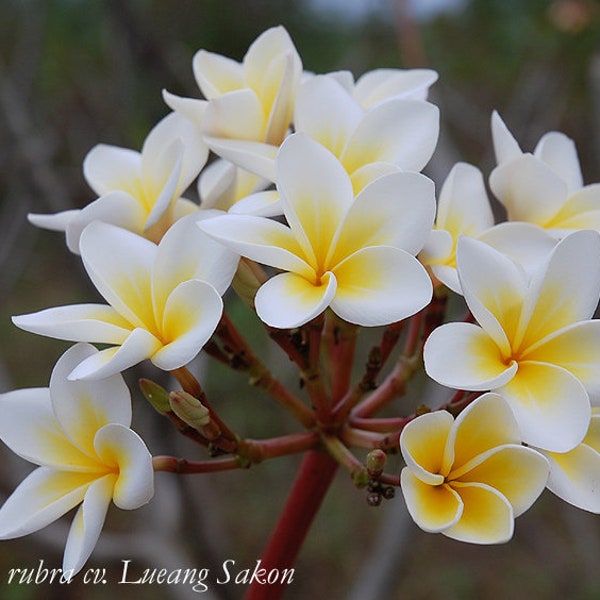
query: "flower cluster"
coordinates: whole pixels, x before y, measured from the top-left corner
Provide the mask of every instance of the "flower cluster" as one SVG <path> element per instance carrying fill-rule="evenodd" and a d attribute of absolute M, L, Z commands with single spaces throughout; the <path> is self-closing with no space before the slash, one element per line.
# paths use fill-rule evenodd
<path fill-rule="evenodd" d="M 80 503 L 67 543 L 63 568 L 75 574 L 91 554 L 111 499 L 121 508 L 135 509 L 152 498 L 153 471 L 202 472 L 241 467 L 285 454 L 317 450 L 349 471 L 358 487 L 369 487 L 372 504 L 400 486 L 412 517 L 422 529 L 485 545 L 510 540 L 515 518 L 529 508 L 546 487 L 571 504 L 600 514 L 600 321 L 593 319 L 600 293 L 600 185 L 584 186 L 574 143 L 556 131 L 543 136 L 533 153 L 524 153 L 497 112 L 491 116 L 491 134 L 498 164 L 489 175 L 489 187 L 506 209 L 507 221 L 495 224 L 482 172 L 471 164 L 456 163 L 436 196 L 434 183 L 422 173 L 437 147 L 439 110 L 426 98 L 438 75 L 430 69 L 379 69 L 355 79 L 349 72 L 307 73 L 286 29 L 276 26 L 256 38 L 241 62 L 202 50 L 193 57 L 193 72 L 203 98 L 184 98 L 166 91 L 162 95 L 172 111 L 150 131 L 141 152 L 100 144 L 83 161 L 84 176 L 97 197 L 83 209 L 28 217 L 35 226 L 65 232 L 67 247 L 76 255 L 105 303 L 74 304 L 13 317 L 14 324 L 27 331 L 77 343 L 57 361 L 48 389 L 27 389 L 0 394 L 0 438 L 16 453 L 38 466 L 0 508 L 1 539 L 33 533 Z M 302 429 L 265 440 L 247 440 L 223 420 L 187 367 L 203 349 L 210 357 L 244 373 L 297 419 Z M 148 379 L 140 383 L 145 397 L 186 435 L 209 449 L 214 458 L 199 463 L 152 455 L 131 428 L 131 403 L 121 372 L 147 359 L 176 378 L 181 388 L 170 392 Z M 250 306 L 277 344 L 297 366 L 304 390 L 286 388 L 262 363 L 228 318 L 223 297 L 231 287 Z M 457 392 L 442 406 L 424 406 L 417 415 L 394 402 L 423 362 L 426 375 Z M 359 327 L 380 327 L 382 341 L 372 349 L 361 380 L 354 381 L 354 353 Z M 463 303 L 465 317 L 445 324 L 445 299 L 453 293 Z M 385 472 L 385 454 L 400 449 L 406 465 L 400 474 Z M 200 203 L 184 198 L 195 180 Z M 390 405 L 396 416 L 371 418 Z M 366 462 L 357 457 L 355 449 L 370 451 Z M 396 363 L 387 373 L 384 365 L 394 354 Z"/>

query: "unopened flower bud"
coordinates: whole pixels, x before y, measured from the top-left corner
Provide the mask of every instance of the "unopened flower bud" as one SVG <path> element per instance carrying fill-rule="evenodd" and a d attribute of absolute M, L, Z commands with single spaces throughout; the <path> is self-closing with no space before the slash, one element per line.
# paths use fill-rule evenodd
<path fill-rule="evenodd" d="M 232 282 L 232 286 L 238 295 L 248 306 L 254 310 L 254 298 L 259 287 L 265 282 L 266 278 L 260 267 L 252 261 L 242 258 L 239 262 L 235 277 Z"/>
<path fill-rule="evenodd" d="M 169 393 L 163 387 L 151 380 L 143 378 L 139 380 L 139 386 L 144 396 L 153 407 L 156 410 L 163 415 L 171 411 L 169 400 Z"/>
<path fill-rule="evenodd" d="M 374 449 L 368 453 L 366 460 L 367 471 L 371 477 L 378 477 L 383 471 L 386 461 L 387 456 L 386 456 L 385 452 L 380 449 Z"/>
<path fill-rule="evenodd" d="M 199 400 L 187 392 L 178 390 L 179 391 L 172 391 L 169 395 L 169 402 L 171 410 L 184 422 L 193 428 L 199 431 L 210 423 L 209 411 Z"/>

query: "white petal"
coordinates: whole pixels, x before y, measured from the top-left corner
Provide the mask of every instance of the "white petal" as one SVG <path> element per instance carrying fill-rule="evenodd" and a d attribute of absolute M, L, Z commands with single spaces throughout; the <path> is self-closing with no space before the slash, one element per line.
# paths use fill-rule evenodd
<path fill-rule="evenodd" d="M 491 123 L 493 142 L 496 160 L 499 165 L 509 161 L 521 155 L 522 151 L 517 142 L 498 113 L 493 110 Z"/>
<path fill-rule="evenodd" d="M 342 247 L 346 256 L 354 251 L 367 246 L 378 245 L 394 246 L 414 255 L 420 251 L 431 231 L 435 214 L 435 201 L 434 184 L 430 179 L 418 173 L 406 173 L 402 172 L 383 176 L 365 187 L 358 195 L 349 211 L 340 234 L 336 250 L 337 255 Z"/>
<path fill-rule="evenodd" d="M 532 280 L 522 315 L 523 339 L 521 343 L 523 349 L 529 348 L 548 335 L 577 321 L 591 318 L 597 306 L 600 293 L 600 235 L 597 231 L 583 230 L 571 234 L 559 242 L 553 250 L 544 268 L 538 270 Z"/>
<path fill-rule="evenodd" d="M 379 161 L 392 163 L 407 171 L 419 171 L 429 162 L 437 143 L 439 131 L 439 110 L 435 105 L 422 101 L 402 99 L 395 99 L 380 104 L 368 112 L 351 135 L 341 160 L 350 174 L 366 163 Z"/>
<path fill-rule="evenodd" d="M 121 346 L 105 349 L 89 357 L 80 363 L 69 375 L 69 379 L 73 380 L 82 379 L 100 379 L 114 375 L 152 356 L 162 345 L 160 341 L 145 329 L 138 328 L 133 330 Z"/>
<path fill-rule="evenodd" d="M 74 253 L 80 254 L 79 244 L 81 235 L 86 226 L 96 220 L 115 225 L 141 235 L 144 229 L 148 214 L 143 205 L 127 192 L 115 191 L 106 194 L 87 205 L 68 223 L 66 231 L 68 248 Z"/>
<path fill-rule="evenodd" d="M 200 229 L 212 237 L 241 255 L 261 263 L 282 269 L 296 272 L 309 277 L 314 276 L 314 271 L 302 257 L 302 251 L 291 230 L 283 224 L 266 218 L 247 215 L 228 215 L 203 220 L 198 222 Z"/>
<path fill-rule="evenodd" d="M 149 176 L 156 180 L 157 173 L 163 168 L 161 164 L 164 160 L 164 152 L 174 141 L 179 140 L 183 147 L 183 157 L 180 178 L 177 182 L 177 195 L 181 194 L 194 180 L 206 162 L 208 155 L 208 148 L 202 137 L 200 128 L 195 123 L 184 116 L 174 112 L 162 119 L 156 124 L 146 138 L 142 150 L 142 166 L 145 177 Z"/>
<path fill-rule="evenodd" d="M 88 341 L 100 343 L 119 344 L 130 334 L 131 325 L 116 312 L 112 307 L 99 304 L 82 304 L 50 308 L 33 313 L 11 317 L 13 323 L 23 330 L 42 335 L 70 341 Z"/>
<path fill-rule="evenodd" d="M 570 194 L 583 186 L 583 179 L 578 156 L 575 144 L 572 139 L 559 132 L 549 132 L 544 135 L 537 144 L 534 155 L 542 160 L 552 168 L 567 184 Z"/>
<path fill-rule="evenodd" d="M 100 196 L 112 191 L 129 191 L 133 181 L 141 177 L 142 158 L 141 153 L 128 149 L 99 143 L 86 156 L 83 163 L 83 171 L 85 179 L 93 190 Z"/>
<path fill-rule="evenodd" d="M 494 225 L 494 219 L 486 192 L 482 174 L 480 170 L 469 164 L 460 162 L 454 165 L 443 185 L 440 194 L 436 223 L 438 228 L 450 231 L 456 239 L 461 234 L 475 236 Z"/>
<path fill-rule="evenodd" d="M 160 242 L 152 270 L 152 295 L 156 315 L 161 315 L 168 296 L 180 283 L 192 279 L 199 279 L 212 284 L 221 295 L 227 290 L 235 273 L 239 258 L 238 254 L 210 237 L 198 227 L 197 222 L 222 214 L 218 211 L 199 211 L 174 223 Z"/>
<path fill-rule="evenodd" d="M 457 271 L 465 299 L 476 320 L 493 339 L 506 357 L 510 356 L 511 352 L 509 341 L 513 339 L 518 329 L 522 306 L 527 292 L 527 281 L 524 274 L 513 261 L 485 243 L 463 235 L 457 242 Z"/>
<path fill-rule="evenodd" d="M 71 471 L 95 469 L 96 463 L 76 450 L 65 436 L 53 412 L 48 388 L 30 388 L 10 392 L 0 395 L 0 439 L 15 453 L 26 460 L 42 466 L 63 467 L 67 465 Z"/>
<path fill-rule="evenodd" d="M 364 110 L 338 82 L 327 76 L 315 76 L 303 84 L 300 88 L 296 102 L 296 110 L 294 121 L 296 131 L 304 133 L 323 145 L 335 155 L 340 157 L 351 135 L 365 114 Z"/>
<path fill-rule="evenodd" d="M 566 201 L 568 196 L 566 183 L 545 163 L 529 154 L 525 154 L 507 162 L 503 163 L 493 170 L 489 179 L 490 186 L 494 194 L 507 210 L 508 220 L 515 221 L 525 221 L 544 226 L 553 219 L 562 206 Z"/>
<path fill-rule="evenodd" d="M 268 190 L 249 195 L 234 204 L 228 211 L 231 214 L 243 214 L 267 217 L 274 217 L 283 215 L 283 209 L 279 194 L 276 190 Z"/>
<path fill-rule="evenodd" d="M 516 363 L 506 364 L 497 346 L 485 331 L 471 323 L 448 323 L 437 328 L 431 333 L 426 342 L 423 353 L 426 372 L 432 379 L 447 387 L 477 391 L 487 391 L 503 385 L 511 379 L 517 370 Z"/>
<path fill-rule="evenodd" d="M 478 236 L 478 238 L 509 257 L 520 265 L 530 277 L 541 264 L 547 261 L 550 253 L 556 244 L 556 239 L 540 227 L 530 223 L 520 222 L 504 222 L 492 227 Z"/>
<path fill-rule="evenodd" d="M 434 277 L 451 290 L 457 294 L 462 295 L 462 290 L 456 269 L 456 268 L 447 265 L 439 264 L 428 265 Z"/>
<path fill-rule="evenodd" d="M 154 475 L 151 455 L 142 439 L 129 428 L 119 424 L 108 424 L 97 431 L 94 443 L 98 456 L 108 465 L 118 465 L 118 477 L 114 486 L 113 501 L 119 508 L 129 510 L 136 509 L 150 501 L 154 492 Z"/>
<path fill-rule="evenodd" d="M 496 390 L 510 405 L 518 422 L 523 441 L 530 445 L 555 452 L 565 452 L 571 450 L 583 440 L 589 425 L 591 413 L 589 398 L 581 382 L 565 369 L 549 364 L 526 361 L 520 363 L 515 377 L 503 387 Z"/>
<path fill-rule="evenodd" d="M 94 347 L 87 344 L 77 344 L 65 352 L 56 363 L 50 381 L 50 392 L 54 413 L 62 429 L 73 444 L 89 455 L 93 455 L 93 440 L 96 431 L 108 423 L 119 423 L 127 427 L 130 426 L 132 413 L 129 389 L 120 375 L 116 375 L 97 381 L 75 381 L 67 379 L 71 372 L 84 360 L 99 353 Z"/>
<path fill-rule="evenodd" d="M 115 226 L 96 221 L 86 227 L 80 238 L 80 248 L 83 262 L 89 277 L 103 297 L 125 318 L 136 327 L 150 327 L 154 319 L 152 311 L 150 288 L 151 284 L 150 274 L 157 250 L 157 246 L 144 238 Z"/>
<path fill-rule="evenodd" d="M 90 556 L 98 540 L 103 526 L 110 501 L 114 482 L 114 476 L 106 476 L 95 481 L 89 486 L 81 506 L 78 510 L 72 522 L 67 539 L 63 560 L 63 572 L 73 575 L 80 571 Z"/>
<path fill-rule="evenodd" d="M 60 231 L 65 232 L 69 224 L 79 213 L 81 209 L 71 209 L 52 214 L 43 214 L 29 213 L 27 216 L 28 221 L 36 227 L 53 231 Z"/>
<path fill-rule="evenodd" d="M 397 97 L 408 98 L 418 100 L 426 100 L 428 89 L 438 78 L 438 74 L 430 69 L 394 69 L 380 68 L 368 72 L 362 75 L 356 82 L 353 95 L 363 107 L 367 108 L 386 100 Z"/>
<path fill-rule="evenodd" d="M 560 454 L 556 453 L 542 452 L 551 463 L 551 470 L 547 488 L 563 500 L 577 507 L 597 514 L 600 513 L 600 453 L 583 443 L 569 452 Z"/>
<path fill-rule="evenodd" d="M 163 340 L 163 347 L 157 350 L 151 357 L 152 363 L 164 370 L 172 370 L 183 366 L 190 362 L 198 353 L 211 336 L 216 328 L 222 315 L 223 304 L 220 295 L 211 285 L 205 282 L 196 280 L 189 280 L 178 285 L 167 299 L 163 315 L 161 331 Z"/>
<path fill-rule="evenodd" d="M 340 163 L 327 149 L 304 134 L 298 133 L 289 137 L 282 146 L 277 159 L 277 187 L 281 197 L 284 213 L 291 228 L 303 249 L 308 261 L 315 266 L 317 262 L 324 260 L 335 238 L 342 221 L 353 203 L 354 195 L 350 178 Z"/>
<path fill-rule="evenodd" d="M 266 125 L 265 116 L 259 99 L 255 92 L 249 89 L 244 89 L 231 92 L 210 101 L 205 110 L 202 127 L 207 140 L 214 138 L 226 138 L 258 142 L 264 142 Z M 209 141 L 209 146 L 213 147 Z"/>
<path fill-rule="evenodd" d="M 43 528 L 63 515 L 81 502 L 91 482 L 98 476 L 93 473 L 86 473 L 57 471 L 48 467 L 39 467 L 26 477 L 5 502 L 0 511 L 0 539 L 9 539 L 26 535 Z"/>
<path fill-rule="evenodd" d="M 322 276 L 320 285 L 316 286 L 304 278 L 293 273 L 283 273 L 273 277 L 260 287 L 255 298 L 255 305 L 258 316 L 269 326 L 279 328 L 293 328 L 301 326 L 320 314 L 329 306 L 336 292 L 336 278 L 330 273 L 326 273 Z"/>
<path fill-rule="evenodd" d="M 192 63 L 194 75 L 200 89 L 204 95 L 208 100 L 234 90 L 239 89 L 245 85 L 243 68 L 240 63 L 224 56 L 204 50 L 200 50 L 194 55 Z"/>
<path fill-rule="evenodd" d="M 171 93 L 166 90 L 162 90 L 162 95 L 165 102 L 172 110 L 177 112 L 191 121 L 199 125 L 201 124 L 204 112 L 208 101 L 194 98 L 184 98 Z"/>
<path fill-rule="evenodd" d="M 432 295 L 432 286 L 431 279 L 422 265 L 410 254 L 400 249 L 388 246 L 374 246 L 361 249 L 334 267 L 333 271 L 338 283 L 335 297 L 331 303 L 332 310 L 339 316 L 349 322 L 364 326 L 376 326 L 389 324 L 403 319 L 416 313 L 430 302 Z"/>

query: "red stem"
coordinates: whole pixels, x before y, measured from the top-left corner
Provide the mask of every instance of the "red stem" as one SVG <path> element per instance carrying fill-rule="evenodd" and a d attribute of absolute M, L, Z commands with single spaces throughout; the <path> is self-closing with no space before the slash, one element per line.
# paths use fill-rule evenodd
<path fill-rule="evenodd" d="M 306 453 L 287 501 L 261 559 L 261 567 L 268 572 L 273 569 L 292 569 L 299 551 L 337 470 L 338 464 L 330 455 L 317 450 L 311 450 Z M 282 595 L 288 583 L 261 584 L 255 580 L 248 590 L 244 600 L 278 600 Z"/>

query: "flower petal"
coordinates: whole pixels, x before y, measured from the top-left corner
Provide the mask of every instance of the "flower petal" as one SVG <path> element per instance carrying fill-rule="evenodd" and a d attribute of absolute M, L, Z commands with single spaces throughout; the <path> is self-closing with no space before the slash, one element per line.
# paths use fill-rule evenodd
<path fill-rule="evenodd" d="M 50 392 L 54 413 L 63 431 L 73 444 L 90 456 L 95 456 L 93 445 L 94 432 L 108 423 L 119 423 L 127 427 L 131 424 L 132 411 L 129 389 L 120 375 L 116 375 L 94 382 L 73 381 L 68 379 L 72 371 L 84 360 L 99 353 L 93 346 L 86 344 L 77 344 L 65 352 L 58 360 L 53 370 L 50 381 Z"/>
<path fill-rule="evenodd" d="M 463 235 L 457 242 L 457 270 L 466 302 L 473 315 L 484 330 L 493 338 L 505 357 L 511 355 L 510 342 L 514 338 L 519 326 L 524 298 L 527 292 L 527 281 L 523 273 L 516 264 L 507 257 L 483 242 Z"/>
<path fill-rule="evenodd" d="M 523 308 L 522 327 L 526 325 L 520 345 L 523 350 L 530 348 L 537 342 L 556 331 L 577 321 L 591 318 L 596 308 L 600 294 L 600 233 L 589 230 L 575 232 L 560 241 L 556 246 L 550 256 L 545 269 L 539 269 L 531 283 L 526 303 Z"/>
<path fill-rule="evenodd" d="M 303 253 L 291 229 L 280 223 L 266 218 L 247 215 L 238 215 L 228 214 L 221 217 L 216 217 L 199 221 L 198 225 L 201 230 L 241 255 L 266 265 L 299 273 L 309 278 L 314 276 L 314 270 L 301 258 Z"/>
<path fill-rule="evenodd" d="M 69 375 L 69 379 L 73 380 L 84 379 L 100 379 L 114 375 L 154 355 L 162 345 L 156 337 L 146 330 L 141 328 L 135 328 L 121 346 L 104 349 L 82 361 Z"/>
<path fill-rule="evenodd" d="M 544 227 L 555 216 L 567 199 L 567 185 L 550 167 L 538 159 L 529 154 L 525 154 L 507 162 L 501 164 L 492 171 L 489 180 L 492 191 L 507 210 L 508 220 L 515 221 L 527 221 Z"/>
<path fill-rule="evenodd" d="M 426 341 L 423 353 L 426 373 L 433 379 L 443 385 L 451 388 L 478 391 L 486 391 L 505 385 L 513 377 L 517 370 L 517 363 L 508 364 L 504 361 L 501 352 L 495 343 L 485 331 L 476 325 L 468 323 L 449 323 L 439 327 L 432 332 Z"/>
<path fill-rule="evenodd" d="M 510 405 L 517 420 L 523 441 L 532 446 L 556 452 L 566 452 L 578 445 L 586 434 L 590 420 L 591 410 L 588 396 L 581 382 L 565 369 L 549 364 L 524 361 L 519 363 L 518 370 L 514 378 L 501 388 L 497 390 Z"/>
<path fill-rule="evenodd" d="M 90 187 L 100 196 L 112 191 L 131 191 L 132 182 L 141 177 L 142 159 L 142 154 L 134 150 L 103 144 L 98 144 L 89 151 L 83 162 L 83 174 Z"/>
<path fill-rule="evenodd" d="M 413 474 L 409 468 L 404 468 L 401 473 L 401 488 L 409 513 L 416 524 L 426 532 L 444 532 L 461 520 L 464 508 L 460 496 L 449 486 L 444 484 L 433 486 L 423 482 Z"/>
<path fill-rule="evenodd" d="M 337 283 L 334 275 L 326 272 L 321 278 L 320 285 L 315 285 L 306 279 L 293 273 L 282 273 L 273 277 L 260 287 L 255 298 L 255 305 L 258 316 L 269 326 L 279 328 L 293 328 L 301 326 L 320 314 L 329 306 L 336 292 Z"/>
<path fill-rule="evenodd" d="M 97 478 L 97 473 L 60 471 L 47 467 L 39 467 L 27 476 L 8 498 L 0 509 L 0 539 L 10 539 L 26 535 L 39 530 L 56 520 L 82 501 L 89 486 Z"/>
<path fill-rule="evenodd" d="M 380 68 L 367 72 L 359 77 L 355 85 L 353 94 L 355 98 L 363 107 L 367 108 L 396 97 L 409 98 L 417 100 L 426 100 L 428 89 L 438 78 L 438 73 L 430 69 L 400 69 Z"/>
<path fill-rule="evenodd" d="M 209 283 L 197 280 L 189 280 L 178 285 L 169 296 L 165 305 L 161 329 L 163 347 L 156 350 L 151 357 L 152 363 L 164 370 L 171 370 L 184 366 L 194 358 L 212 335 L 221 318 L 223 305 L 220 295 Z"/>
<path fill-rule="evenodd" d="M 108 475 L 95 481 L 89 486 L 82 503 L 73 520 L 68 535 L 63 558 L 63 572 L 73 575 L 80 571 L 90 556 L 99 538 L 110 502 L 115 479 L 115 475 Z"/>
<path fill-rule="evenodd" d="M 451 527 L 443 531 L 444 535 L 456 540 L 480 544 L 496 544 L 503 543 L 511 539 L 514 529 L 514 514 L 511 504 L 500 492 L 485 484 L 452 482 L 452 487 L 459 495 L 464 505 L 463 513 L 459 521 Z"/>
<path fill-rule="evenodd" d="M 242 88 L 245 84 L 244 77 L 244 70 L 242 64 L 227 57 L 204 50 L 199 50 L 194 56 L 192 62 L 193 72 L 197 83 L 204 96 L 209 100 L 213 98 L 234 90 Z"/>
<path fill-rule="evenodd" d="M 282 145 L 277 160 L 277 186 L 287 221 L 304 251 L 308 262 L 314 261 L 313 266 L 325 259 L 336 237 L 337 232 L 353 201 L 354 195 L 350 178 L 336 158 L 327 149 L 304 134 L 298 133 L 289 137 Z"/>
<path fill-rule="evenodd" d="M 570 193 L 583 187 L 583 178 L 575 144 L 572 139 L 559 132 L 548 132 L 539 140 L 533 155 L 540 159 L 550 166 L 567 184 L 568 190 Z"/>
<path fill-rule="evenodd" d="M 600 362 L 600 320 L 591 320 L 576 323 L 560 330 L 553 335 L 547 337 L 528 355 L 529 359 L 562 367 L 574 375 L 584 386 L 593 404 L 600 404 L 600 370 L 598 366 Z"/>
<path fill-rule="evenodd" d="M 366 163 L 379 161 L 392 163 L 407 171 L 420 171 L 429 162 L 437 143 L 439 131 L 439 109 L 429 102 L 405 99 L 391 99 L 369 110 L 353 133 L 342 156 L 342 162 L 350 174 Z"/>
<path fill-rule="evenodd" d="M 258 97 L 255 92 L 249 89 L 240 89 L 212 99 L 208 104 L 204 113 L 203 124 L 203 133 L 212 149 L 210 138 L 223 138 L 259 142 L 264 142 L 266 124 L 262 106 Z"/>
<path fill-rule="evenodd" d="M 454 421 L 451 415 L 446 411 L 436 411 L 424 414 L 411 421 L 404 427 L 400 436 L 400 447 L 405 463 L 410 469 L 413 475 L 428 485 L 439 485 L 444 482 L 444 478 L 447 473 L 443 470 L 444 454 L 448 437 Z"/>
<path fill-rule="evenodd" d="M 94 445 L 99 457 L 108 465 L 115 467 L 118 475 L 112 493 L 113 501 L 119 508 L 129 510 L 136 509 L 150 501 L 154 492 L 154 474 L 151 455 L 142 439 L 129 428 L 117 423 L 111 423 L 98 430 L 94 440 Z"/>
<path fill-rule="evenodd" d="M 11 317 L 13 323 L 23 330 L 42 335 L 70 341 L 91 341 L 99 343 L 119 344 L 123 342 L 131 332 L 131 325 L 116 312 L 112 307 L 99 304 L 80 304 L 63 306 L 46 309 L 33 313 Z"/>
<path fill-rule="evenodd" d="M 80 238 L 80 248 L 83 262 L 90 279 L 109 304 L 133 325 L 137 327 L 152 328 L 154 323 L 151 299 L 151 271 L 157 248 L 155 244 L 139 236 L 115 226 L 96 221 L 86 227 Z"/>
<path fill-rule="evenodd" d="M 371 246 L 359 250 L 333 268 L 333 272 L 338 283 L 335 297 L 331 303 L 332 310 L 343 319 L 349 322 L 365 326 L 386 325 L 403 319 L 416 313 L 430 302 L 432 295 L 432 285 L 430 277 L 419 261 L 410 254 L 400 249 L 388 246 Z"/>
<path fill-rule="evenodd" d="M 65 436 L 53 412 L 48 388 L 30 388 L 8 392 L 0 395 L 0 438 L 11 450 L 22 458 L 38 465 L 53 467 L 66 467 L 72 471 L 89 471 L 97 468 L 97 461 L 77 451 Z"/>
<path fill-rule="evenodd" d="M 546 225 L 558 230 L 589 229 L 600 230 L 600 184 L 591 184 L 575 191 L 567 200 L 551 222 Z"/>
<path fill-rule="evenodd" d="M 521 440 L 519 429 L 514 416 L 509 406 L 498 394 L 488 393 L 481 396 L 460 413 L 456 419 L 455 424 L 448 438 L 448 447 L 453 448 L 453 471 L 459 469 L 476 457 L 500 446 L 507 444 L 520 444 Z"/>
<path fill-rule="evenodd" d="M 493 110 L 491 122 L 493 142 L 496 159 L 498 165 L 505 163 L 521 155 L 522 151 L 518 143 L 498 113 Z"/>
<path fill-rule="evenodd" d="M 357 196 L 346 217 L 333 256 L 330 260 L 334 263 L 361 248 L 381 245 L 394 246 L 414 255 L 420 251 L 431 231 L 435 214 L 435 201 L 434 184 L 430 179 L 418 173 L 407 173 L 403 172 L 383 176 L 365 187 Z"/>
<path fill-rule="evenodd" d="M 518 445 L 505 445 L 490 450 L 482 456 L 478 457 L 477 463 L 459 477 L 460 482 L 483 483 L 499 491 L 512 505 L 515 517 L 528 510 L 545 488 L 548 479 L 549 469 L 548 461 L 536 450 Z"/>
<path fill-rule="evenodd" d="M 600 453 L 585 443 L 583 443 L 567 453 L 558 453 L 542 452 L 550 462 L 551 470 L 547 488 L 563 500 L 577 507 L 597 514 L 600 513 Z"/>

